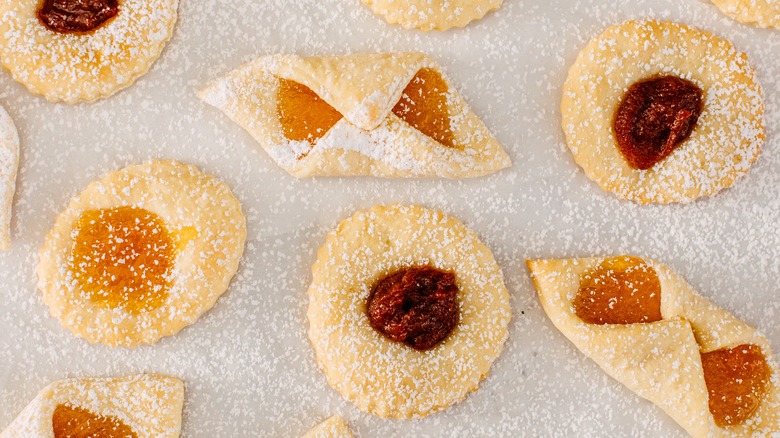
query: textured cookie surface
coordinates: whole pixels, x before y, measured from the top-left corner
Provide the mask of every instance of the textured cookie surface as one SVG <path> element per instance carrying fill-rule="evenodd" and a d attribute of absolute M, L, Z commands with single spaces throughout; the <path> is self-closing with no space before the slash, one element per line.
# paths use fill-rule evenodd
<path fill-rule="evenodd" d="M 316 426 L 306 433 L 302 438 L 353 438 L 354 436 L 345 421 L 341 416 L 336 415 L 329 418 Z"/>
<path fill-rule="evenodd" d="M 499 8 L 504 0 L 363 0 L 375 13 L 384 17 L 388 23 L 400 25 L 407 29 L 416 28 L 424 31 L 437 30 L 441 31 L 456 27 L 463 27 L 475 20 L 479 20 L 488 13 Z"/>

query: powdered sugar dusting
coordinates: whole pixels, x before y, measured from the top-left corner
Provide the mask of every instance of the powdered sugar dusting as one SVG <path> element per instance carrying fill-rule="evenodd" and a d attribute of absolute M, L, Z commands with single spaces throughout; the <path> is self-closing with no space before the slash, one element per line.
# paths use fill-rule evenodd
<path fill-rule="evenodd" d="M 563 0 L 555 2 L 507 0 L 501 9 L 460 31 L 426 34 L 388 25 L 356 0 L 247 1 L 238 6 L 215 0 L 190 0 L 181 4 L 177 31 L 151 72 L 125 91 L 91 106 L 68 107 L 48 104 L 26 92 L 6 74 L 0 74 L 0 101 L 14 117 L 24 144 L 14 222 L 15 249 L 0 256 L 3 305 L 0 314 L 0 427 L 7 425 L 44 384 L 66 377 L 158 372 L 182 377 L 187 385 L 183 437 L 303 435 L 318 420 L 339 412 L 359 436 L 621 436 L 685 436 L 673 421 L 605 375 L 595 364 L 587 360 L 553 327 L 541 309 L 522 259 L 630 253 L 662 261 L 682 275 L 703 295 L 766 333 L 775 350 L 780 350 L 780 306 L 776 294 L 780 268 L 780 60 L 780 33 L 734 23 L 709 4 L 691 0 Z M 306 291 L 311 280 L 310 268 L 327 232 L 358 209 L 395 202 L 418 203 L 444 211 L 464 221 L 492 249 L 502 269 L 512 302 L 513 317 L 506 346 L 478 391 L 446 411 L 416 421 L 386 421 L 361 412 L 327 385 L 306 335 Z M 586 178 L 563 141 L 558 107 L 567 70 L 585 43 L 606 27 L 633 18 L 672 19 L 715 32 L 748 53 L 765 93 L 767 141 L 755 166 L 735 186 L 713 197 L 684 206 L 639 206 L 617 200 Z M 152 346 L 129 351 L 89 345 L 73 336 L 50 317 L 35 288 L 36 252 L 56 215 L 89 182 L 112 170 L 152 158 L 174 158 L 193 164 L 227 182 L 241 202 L 248 221 L 248 244 L 242 266 L 227 293 L 194 325 Z M 231 69 L 264 54 L 284 52 L 305 55 L 420 49 L 440 61 L 452 82 L 512 157 L 513 167 L 489 177 L 464 181 L 339 178 L 294 179 L 275 165 L 245 131 L 196 99 L 195 91 Z"/>

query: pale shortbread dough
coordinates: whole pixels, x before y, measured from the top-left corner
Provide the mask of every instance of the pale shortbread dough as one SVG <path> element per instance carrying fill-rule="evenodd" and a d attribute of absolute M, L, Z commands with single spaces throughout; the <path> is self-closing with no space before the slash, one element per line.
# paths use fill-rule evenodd
<path fill-rule="evenodd" d="M 382 177 L 439 177 L 454 178 L 475 177 L 494 173 L 511 165 L 510 159 L 496 140 L 447 79 L 439 65 L 424 53 L 405 53 L 358 54 L 336 57 L 301 57 L 294 55 L 275 55 L 263 57 L 239 68 L 220 79 L 198 94 L 201 99 L 221 110 L 253 136 L 280 167 L 297 177 L 344 175 L 370 175 Z M 449 87 L 448 100 L 454 137 L 460 148 L 447 147 L 409 125 L 391 112 L 404 90 L 421 68 L 430 68 L 440 73 Z M 278 116 L 276 103 L 280 77 L 306 85 L 343 116 L 316 144 L 287 140 Z"/>
<path fill-rule="evenodd" d="M 497 9 L 502 5 L 504 0 L 362 0 L 366 5 L 370 6 L 374 13 L 383 16 L 389 24 L 399 24 L 407 29 L 415 28 L 425 31 L 436 30 L 443 31 L 454 27 L 461 28 L 475 20 L 479 20 L 488 13 Z"/>
<path fill-rule="evenodd" d="M 584 169 L 588 177 L 620 198 L 640 203 L 688 202 L 703 196 L 710 196 L 731 185 L 741 176 L 746 174 L 758 156 L 765 139 L 764 106 L 760 87 L 756 81 L 756 75 L 745 54 L 736 50 L 732 44 L 705 31 L 672 22 L 646 21 L 630 21 L 609 28 L 592 40 L 580 53 L 570 69 L 564 88 L 561 108 L 563 130 L 576 162 Z M 632 169 L 619 151 L 613 128 L 613 120 L 616 109 L 627 89 L 634 83 L 658 75 L 674 75 L 692 81 L 704 91 L 704 109 L 691 136 L 668 157 L 646 171 Z"/>
<path fill-rule="evenodd" d="M 131 428 L 139 438 L 153 437 L 166 438 L 175 438 L 180 436 L 184 395 L 184 384 L 180 379 L 167 376 L 145 374 L 120 378 L 72 379 L 55 382 L 44 388 L 24 409 L 8 427 L 0 433 L 0 438 L 54 438 L 52 419 L 55 409 L 61 404 L 83 409 L 100 416 L 114 416 Z"/>
<path fill-rule="evenodd" d="M 362 410 L 383 417 L 404 418 L 421 417 L 446 408 L 476 389 L 503 348 L 511 315 L 508 295 L 501 271 L 489 250 L 476 235 L 459 221 L 440 212 L 418 206 L 392 205 L 373 207 L 341 222 L 327 237 L 312 268 L 313 278 L 309 291 L 309 337 L 315 350 L 317 360 L 331 386 Z M 366 311 L 367 298 L 376 282 L 399 269 L 427 265 L 454 273 L 459 290 L 460 322 L 443 342 L 429 351 L 420 351 L 390 340 L 371 326 Z"/>
<path fill-rule="evenodd" d="M 648 324 L 608 325 L 588 324 L 580 319 L 575 312 L 573 303 L 583 275 L 600 264 L 604 258 L 527 261 L 543 307 L 553 323 L 578 349 L 595 362 L 611 376 L 642 397 L 649 400 L 661 408 L 694 437 L 724 437 L 767 436 L 769 431 L 777 431 L 780 426 L 780 378 L 768 340 L 754 329 L 700 295 L 681 277 L 660 262 L 644 260 L 656 270 L 661 286 L 661 313 L 664 320 Z M 717 426 L 709 409 L 707 388 L 704 380 L 700 354 L 744 344 L 754 344 L 761 348 L 773 371 L 767 395 L 755 415 L 745 424 L 724 429 Z"/>
<path fill-rule="evenodd" d="M 0 2 L 0 61 L 16 80 L 33 92 L 51 101 L 68 103 L 89 102 L 108 96 L 130 85 L 147 71 L 159 56 L 165 44 L 172 35 L 177 16 L 178 0 L 120 0 L 118 15 L 94 31 L 83 34 L 63 34 L 49 30 L 39 20 L 36 15 L 41 0 L 13 0 Z"/>
<path fill-rule="evenodd" d="M 329 418 L 316 426 L 304 435 L 302 438 L 353 438 L 354 436 L 345 421 L 341 416 L 336 415 Z"/>
<path fill-rule="evenodd" d="M 10 249 L 11 241 L 11 227 L 12 207 L 16 184 L 16 180 L 19 161 L 19 139 L 17 131 L 12 119 L 3 107 L 0 106 L 0 250 L 6 250 Z"/>
<path fill-rule="evenodd" d="M 711 0 L 722 12 L 733 19 L 743 23 L 750 24 L 765 28 L 770 27 L 780 29 L 780 0 Z"/>
<path fill-rule="evenodd" d="M 172 335 L 194 322 L 211 307 L 227 288 L 238 267 L 246 237 L 245 220 L 239 203 L 226 184 L 192 166 L 173 161 L 152 161 L 141 165 L 134 165 L 111 173 L 92 183 L 79 195 L 71 200 L 66 210 L 59 215 L 40 252 L 40 261 L 37 268 L 38 286 L 52 315 L 71 331 L 93 343 L 127 347 L 154 343 L 162 337 Z M 139 207 L 158 214 L 172 232 L 188 229 L 188 242 L 178 252 L 174 262 L 172 286 L 163 305 L 153 310 L 134 314 L 119 307 L 113 308 L 97 305 L 85 296 L 69 271 L 74 226 L 83 211 L 114 208 L 120 206 Z"/>

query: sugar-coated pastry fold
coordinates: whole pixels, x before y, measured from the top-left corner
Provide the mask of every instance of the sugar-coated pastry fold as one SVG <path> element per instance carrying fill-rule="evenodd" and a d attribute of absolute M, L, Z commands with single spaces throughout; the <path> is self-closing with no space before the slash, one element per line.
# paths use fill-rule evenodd
<path fill-rule="evenodd" d="M 639 395 L 660 407 L 694 437 L 766 436 L 780 429 L 780 397 L 778 371 L 768 340 L 756 330 L 701 296 L 681 277 L 660 262 L 622 256 L 606 258 L 531 260 L 527 262 L 544 309 L 555 326 L 582 352 L 594 361 L 611 376 Z"/>
<path fill-rule="evenodd" d="M 265 56 L 241 67 L 218 80 L 199 93 L 201 99 L 225 112 L 230 118 L 252 134 L 278 165 L 296 177 L 339 175 L 370 175 L 384 177 L 435 177 L 460 178 L 487 175 L 510 166 L 510 159 L 496 140 L 455 89 L 434 60 L 422 53 L 371 53 L 331 57 L 303 57 L 285 54 Z"/>

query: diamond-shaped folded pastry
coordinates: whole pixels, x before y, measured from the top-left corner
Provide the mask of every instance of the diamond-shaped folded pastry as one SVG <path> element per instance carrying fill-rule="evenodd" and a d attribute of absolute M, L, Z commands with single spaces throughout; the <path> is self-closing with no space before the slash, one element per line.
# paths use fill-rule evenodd
<path fill-rule="evenodd" d="M 184 384 L 180 379 L 159 375 L 137 375 L 122 378 L 70 379 L 56 382 L 47 386 L 24 409 L 10 425 L 0 433 L 0 438 L 61 438 L 84 437 L 119 438 L 174 438 L 180 436 L 184 389 Z"/>
<path fill-rule="evenodd" d="M 358 54 L 336 57 L 303 57 L 282 54 L 263 57 L 230 73 L 198 94 L 201 99 L 225 112 L 230 118 L 252 134 L 277 164 L 296 177 L 339 175 L 370 175 L 384 177 L 440 177 L 453 178 L 474 177 L 493 173 L 510 165 L 510 160 L 497 141 L 454 88 L 434 60 L 421 53 L 387 53 L 383 54 Z"/>
<path fill-rule="evenodd" d="M 535 260 L 527 262 L 545 311 L 555 326 L 581 351 L 614 378 L 642 397 L 656 404 L 694 437 L 739 436 L 768 436 L 770 432 L 780 430 L 780 380 L 768 340 L 754 329 L 696 293 L 686 281 L 663 264 L 630 256 L 560 260 Z"/>
<path fill-rule="evenodd" d="M 19 157 L 19 137 L 13 121 L 4 108 L 0 107 L 0 249 L 5 250 L 10 249 L 11 233 L 10 224 L 12 213 L 13 198 L 15 191 L 17 173 Z"/>
<path fill-rule="evenodd" d="M 302 438 L 353 438 L 354 436 L 346 423 L 342 417 L 336 415 L 329 418 L 316 426 L 304 435 Z"/>

